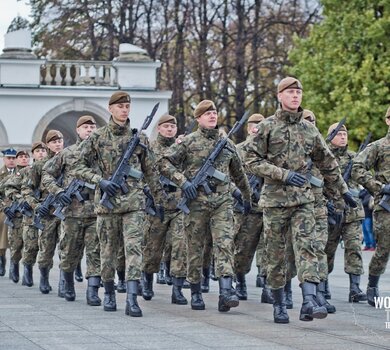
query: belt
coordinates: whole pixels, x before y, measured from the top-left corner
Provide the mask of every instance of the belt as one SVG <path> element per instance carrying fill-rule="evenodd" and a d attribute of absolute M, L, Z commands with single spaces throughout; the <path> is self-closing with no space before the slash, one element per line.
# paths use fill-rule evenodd
<path fill-rule="evenodd" d="M 209 184 L 209 186 L 210 190 L 214 193 L 223 192 L 227 192 L 229 189 L 230 185 L 228 184 L 221 185 L 217 185 Z M 203 186 L 200 186 L 200 189 L 203 190 L 204 190 Z"/>

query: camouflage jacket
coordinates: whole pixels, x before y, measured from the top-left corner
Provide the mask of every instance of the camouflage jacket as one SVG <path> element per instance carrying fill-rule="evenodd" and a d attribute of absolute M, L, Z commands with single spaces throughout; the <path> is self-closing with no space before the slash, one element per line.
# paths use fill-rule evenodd
<path fill-rule="evenodd" d="M 362 204 L 359 198 L 355 198 L 358 204 L 357 208 L 353 208 L 346 206 L 343 200 L 339 195 L 338 200 L 334 201 L 336 209 L 341 211 L 345 209 L 345 222 L 348 223 L 358 220 L 364 219 L 364 212 Z M 349 151 L 347 147 L 336 147 L 330 143 L 329 147 L 336 158 L 340 168 L 341 174 L 343 174 L 349 162 L 355 158 L 356 152 Z M 351 178 L 347 183 L 348 187 L 357 191 L 359 191 L 359 184 Z"/>
<path fill-rule="evenodd" d="M 191 180 L 196 174 L 212 151 L 218 141 L 221 137 L 218 129 L 208 129 L 199 127 L 196 131 L 184 137 L 181 143 L 172 145 L 163 158 L 158 163 L 161 174 L 168 178 L 181 187 L 187 180 Z M 241 191 L 244 199 L 249 201 L 251 195 L 248 181 L 243 166 L 241 159 L 237 152 L 235 145 L 231 140 L 228 140 L 230 150 L 226 148 L 220 153 L 215 162 L 214 167 L 219 171 L 229 176 L 227 182 L 223 182 L 214 178 L 209 179 L 209 184 L 216 189 L 216 193 L 230 195 L 232 187 L 231 178 Z M 207 196 L 202 187 L 198 188 L 198 199 L 208 201 L 211 196 Z M 183 173 L 179 169 L 184 169 Z"/>
<path fill-rule="evenodd" d="M 70 175 L 70 171 L 78 158 L 77 148 L 81 141 L 78 137 L 77 143 L 66 148 L 61 152 L 46 162 L 43 168 L 42 177 L 42 181 L 43 185 L 50 193 L 57 194 L 65 190 L 74 178 Z M 94 212 L 94 203 L 93 199 L 95 190 L 84 187 L 81 194 L 85 201 L 80 202 L 75 198 L 73 198 L 72 202 L 63 212 L 66 217 L 83 217 L 88 218 L 96 216 Z M 57 183 L 57 179 L 61 177 L 63 174 L 62 187 Z"/>
<path fill-rule="evenodd" d="M 94 200 L 95 204 L 95 210 L 96 214 L 123 213 L 145 209 L 145 200 L 143 190 L 145 179 L 150 188 L 153 196 L 160 202 L 161 190 L 158 179 L 158 175 L 154 170 L 154 155 L 149 147 L 147 137 L 141 133 L 141 143 L 145 145 L 144 149 L 140 144 L 137 148 L 130 161 L 130 165 L 135 169 L 143 173 L 144 179 L 136 179 L 130 176 L 127 177 L 126 184 L 129 188 L 129 192 L 125 194 L 118 192 L 115 197 L 109 198 L 114 206 L 113 211 L 99 204 L 101 197 L 101 193 L 99 184 L 102 179 L 109 179 L 114 172 L 119 161 L 128 144 L 135 132 L 130 127 L 130 122 L 128 119 L 125 126 L 121 126 L 115 123 L 111 117 L 108 124 L 95 131 L 88 139 L 83 141 L 79 146 L 77 151 L 79 156 L 70 174 L 87 182 L 96 185 Z"/>
<path fill-rule="evenodd" d="M 13 173 L 16 173 L 17 169 L 16 168 L 13 172 L 9 172 L 7 168 L 4 165 L 0 170 L 0 211 L 5 210 L 3 209 L 7 206 L 11 204 L 10 203 L 5 193 L 5 185 L 6 183 Z"/>
<path fill-rule="evenodd" d="M 367 148 L 357 155 L 354 161 L 352 173 L 352 178 L 367 189 L 374 197 L 374 211 L 384 210 L 378 204 L 383 195 L 380 192 L 383 185 L 390 183 L 390 128 L 386 136 L 368 145 Z M 374 174 L 370 172 L 374 169 Z"/>
<path fill-rule="evenodd" d="M 291 186 L 284 184 L 290 170 L 303 174 L 309 172 L 308 163 L 310 158 L 323 174 L 325 185 L 336 195 L 338 189 L 342 194 L 348 191 L 347 186 L 340 176 L 340 172 L 336 160 L 316 127 L 302 118 L 302 111 L 295 113 L 279 110 L 278 109 L 274 116 L 269 117 L 257 125 L 258 133 L 250 137 L 244 147 L 246 153 L 246 162 L 251 173 L 264 178 L 264 183 L 259 204 L 263 207 L 291 207 L 314 202 L 314 196 L 309 181 L 302 187 Z"/>

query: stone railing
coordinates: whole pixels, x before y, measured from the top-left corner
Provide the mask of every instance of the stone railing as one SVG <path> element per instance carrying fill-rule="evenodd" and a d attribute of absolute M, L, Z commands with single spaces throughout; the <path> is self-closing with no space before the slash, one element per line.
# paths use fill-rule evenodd
<path fill-rule="evenodd" d="M 41 76 L 41 85 L 62 86 L 117 86 L 117 71 L 112 65 L 112 61 L 74 61 L 52 60 L 46 62 L 46 64 L 42 65 L 40 70 Z"/>

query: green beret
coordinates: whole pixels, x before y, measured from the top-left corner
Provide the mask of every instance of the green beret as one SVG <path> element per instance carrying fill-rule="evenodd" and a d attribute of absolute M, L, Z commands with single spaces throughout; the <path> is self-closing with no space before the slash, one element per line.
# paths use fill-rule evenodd
<path fill-rule="evenodd" d="M 109 101 L 109 105 L 117 104 L 122 103 L 131 103 L 131 99 L 129 94 L 126 92 L 122 91 L 118 91 L 114 93 L 113 93 Z"/>
<path fill-rule="evenodd" d="M 27 150 L 21 150 L 17 152 L 16 157 L 17 158 L 22 155 L 24 155 L 28 157 L 30 157 L 30 155 Z"/>
<path fill-rule="evenodd" d="M 303 118 L 304 119 L 308 120 L 309 122 L 313 122 L 317 119 L 316 118 L 313 112 L 307 109 L 304 109 L 302 114 Z"/>
<path fill-rule="evenodd" d="M 194 111 L 194 117 L 197 118 L 204 114 L 204 113 L 208 111 L 215 110 L 216 112 L 216 108 L 215 103 L 209 100 L 203 100 L 197 105 Z"/>
<path fill-rule="evenodd" d="M 164 115 L 160 117 L 158 121 L 158 125 L 165 124 L 163 123 L 168 123 L 177 124 L 177 121 L 175 117 L 171 115 L 167 114 L 164 114 Z"/>
<path fill-rule="evenodd" d="M 63 139 L 63 135 L 60 131 L 56 130 L 49 130 L 46 136 L 46 143 L 60 139 Z"/>
<path fill-rule="evenodd" d="M 256 113 L 254 114 L 252 114 L 249 118 L 247 122 L 250 123 L 256 123 L 256 124 L 264 120 L 265 118 L 262 114 Z"/>
<path fill-rule="evenodd" d="M 337 127 L 339 123 L 335 123 L 333 124 L 329 127 L 327 135 L 328 135 Z M 345 125 L 342 125 L 342 126 L 339 131 L 343 131 L 348 132 L 347 129 Z"/>
<path fill-rule="evenodd" d="M 302 85 L 298 79 L 291 77 L 286 77 L 280 81 L 277 88 L 277 92 L 279 93 L 287 89 L 287 88 L 294 89 L 298 89 L 303 90 Z"/>
<path fill-rule="evenodd" d="M 96 124 L 96 122 L 94 118 L 92 116 L 88 115 L 84 115 L 79 118 L 77 122 L 77 128 L 84 124 Z"/>
<path fill-rule="evenodd" d="M 43 142 L 39 141 L 40 142 L 36 142 L 32 144 L 31 152 L 34 152 L 34 150 L 40 148 L 45 150 L 47 149 L 45 144 Z"/>

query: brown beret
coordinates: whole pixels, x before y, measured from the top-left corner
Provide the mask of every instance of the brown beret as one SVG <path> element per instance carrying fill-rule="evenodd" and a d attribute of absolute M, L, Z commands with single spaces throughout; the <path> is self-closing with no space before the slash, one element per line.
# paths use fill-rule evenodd
<path fill-rule="evenodd" d="M 389 117 L 390 115 L 390 106 L 387 110 L 385 117 Z"/>
<path fill-rule="evenodd" d="M 36 142 L 32 144 L 31 152 L 34 152 L 34 150 L 39 148 L 47 150 L 45 149 L 47 149 L 45 144 L 43 142 L 39 141 L 40 142 Z"/>
<path fill-rule="evenodd" d="M 96 122 L 94 118 L 92 116 L 88 115 L 84 115 L 79 118 L 77 122 L 77 128 L 84 124 L 96 124 Z"/>
<path fill-rule="evenodd" d="M 130 103 L 131 101 L 130 95 L 126 92 L 122 91 L 118 91 L 114 93 L 113 93 L 109 101 L 109 105 L 111 105 L 121 103 Z"/>
<path fill-rule="evenodd" d="M 308 119 L 308 121 L 313 122 L 317 119 L 316 118 L 313 112 L 307 109 L 304 109 L 303 112 L 303 119 Z"/>
<path fill-rule="evenodd" d="M 16 157 L 17 158 L 22 155 L 24 155 L 30 157 L 30 155 L 28 151 L 26 150 L 21 150 L 17 152 Z"/>
<path fill-rule="evenodd" d="M 283 91 L 288 88 L 291 88 L 303 90 L 302 85 L 298 79 L 291 77 L 286 77 L 280 81 L 277 88 L 277 92 L 279 93 Z"/>
<path fill-rule="evenodd" d="M 339 123 L 335 123 L 333 124 L 329 127 L 327 135 L 329 135 L 335 128 L 336 130 L 336 128 Z M 340 131 L 343 131 L 348 132 L 346 127 L 344 124 L 340 129 Z"/>
<path fill-rule="evenodd" d="M 256 113 L 254 114 L 253 114 L 249 117 L 248 122 L 249 123 L 256 123 L 256 124 L 264 120 L 265 118 L 262 114 Z"/>
<path fill-rule="evenodd" d="M 177 124 L 177 121 L 175 117 L 171 115 L 167 114 L 165 114 L 161 116 L 158 121 L 158 125 L 165 124 L 163 123 L 168 123 Z"/>
<path fill-rule="evenodd" d="M 215 106 L 214 102 L 213 102 L 209 100 L 202 100 L 196 107 L 194 111 L 194 117 L 197 118 L 204 114 L 205 112 L 213 110 L 216 110 L 216 106 Z"/>
<path fill-rule="evenodd" d="M 60 131 L 56 130 L 49 130 L 46 136 L 46 143 L 57 140 L 63 138 L 63 134 Z"/>

